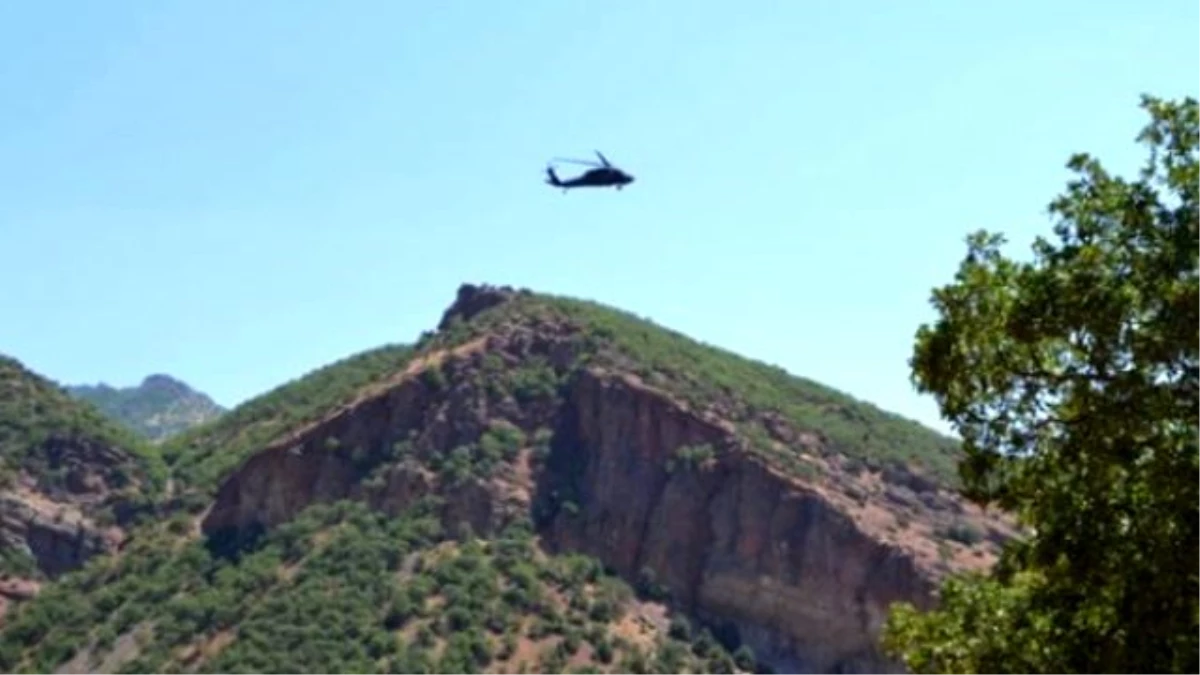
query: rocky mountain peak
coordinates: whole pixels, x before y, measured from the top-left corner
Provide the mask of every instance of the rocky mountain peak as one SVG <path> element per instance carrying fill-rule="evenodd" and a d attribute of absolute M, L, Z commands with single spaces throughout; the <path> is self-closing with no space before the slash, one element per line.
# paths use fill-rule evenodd
<path fill-rule="evenodd" d="M 664 593 L 677 611 L 710 621 L 777 667 L 791 672 L 889 669 L 872 644 L 889 602 L 902 599 L 927 606 L 936 580 L 949 569 L 986 565 L 995 549 L 984 533 L 1005 533 L 929 477 L 904 469 L 900 460 L 868 464 L 842 456 L 868 435 L 827 434 L 761 404 L 732 384 L 722 387 L 703 381 L 715 373 L 737 373 L 759 386 L 803 387 L 793 380 L 771 383 L 778 374 L 600 306 L 551 299 L 513 288 L 465 284 L 441 321 L 440 332 L 461 333 L 456 342 L 433 340 L 406 365 L 317 421 L 260 446 L 223 480 L 199 528 L 213 541 L 235 541 L 283 526 L 317 503 L 351 500 L 389 514 L 401 514 L 422 498 L 437 498 L 445 524 L 489 538 L 527 517 L 549 551 L 592 555 L 629 582 Z M 870 412 L 831 393 L 824 405 L 834 417 L 857 419 L 884 435 L 895 433 Z M 517 303 L 499 321 L 475 321 L 468 332 L 454 326 L 507 303 Z M 956 525 L 981 533 L 964 543 L 940 541 Z M 911 453 L 934 439 L 915 435 Z"/>
<path fill-rule="evenodd" d="M 183 396 L 194 395 L 198 393 L 185 383 L 169 375 L 160 373 L 155 373 L 147 376 L 143 379 L 140 385 L 142 389 L 178 396 Z"/>
<path fill-rule="evenodd" d="M 455 300 L 445 311 L 438 325 L 438 331 L 446 330 L 456 318 L 464 322 L 469 321 L 477 315 L 489 309 L 505 303 L 518 296 L 528 296 L 533 294 L 528 290 L 524 289 L 517 290 L 510 286 L 498 286 L 486 284 L 477 285 L 468 283 L 464 283 L 458 288 Z"/>
<path fill-rule="evenodd" d="M 183 381 L 163 373 L 154 373 L 145 377 L 138 386 L 114 387 L 107 384 L 70 386 L 65 389 L 73 396 L 89 402 L 111 419 L 144 437 L 155 442 L 162 441 L 191 427 L 209 421 L 225 411 L 207 395 L 197 391 Z"/>

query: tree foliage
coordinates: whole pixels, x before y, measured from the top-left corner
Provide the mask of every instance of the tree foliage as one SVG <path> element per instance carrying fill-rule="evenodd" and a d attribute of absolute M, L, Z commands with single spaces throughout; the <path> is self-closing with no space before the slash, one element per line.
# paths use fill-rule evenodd
<path fill-rule="evenodd" d="M 1149 159 L 1135 181 L 1110 175 L 1093 156 L 1078 154 L 1067 165 L 1077 175 L 1050 207 L 1058 242 L 1036 239 L 1032 261 L 1020 262 L 1001 255 L 1002 236 L 979 231 L 968 239 L 969 249 L 953 283 L 933 292 L 939 320 L 918 330 L 912 366 L 917 387 L 933 394 L 964 440 L 967 457 L 960 469 L 967 495 L 982 505 L 995 504 L 1016 514 L 1031 533 L 1008 546 L 992 574 L 957 577 L 946 582 L 938 609 L 922 614 L 910 605 L 896 605 L 885 630 L 884 646 L 918 672 L 1198 672 L 1198 477 L 1198 252 L 1197 191 L 1198 117 L 1195 99 L 1173 102 L 1145 96 L 1141 104 L 1151 119 L 1137 139 L 1149 148 Z"/>

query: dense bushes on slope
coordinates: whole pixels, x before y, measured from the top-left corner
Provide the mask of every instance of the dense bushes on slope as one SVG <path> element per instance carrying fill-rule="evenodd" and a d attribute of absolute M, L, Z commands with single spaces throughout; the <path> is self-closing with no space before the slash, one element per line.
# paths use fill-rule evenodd
<path fill-rule="evenodd" d="M 388 518 L 352 501 L 312 506 L 295 520 L 240 548 L 216 549 L 200 540 L 169 543 L 187 524 L 180 518 L 138 541 L 120 559 L 99 559 L 52 587 L 15 618 L 0 638 L 0 669 L 49 672 L 82 649 L 72 666 L 87 670 L 118 652 L 129 659 L 117 665 L 125 672 L 172 672 L 191 667 L 203 672 L 476 672 L 502 664 L 510 669 L 585 672 L 731 672 L 737 665 L 733 656 L 705 630 L 641 631 L 631 614 L 643 606 L 625 583 L 607 574 L 596 560 L 576 555 L 546 557 L 536 549 L 529 528 L 515 525 L 493 541 L 447 537 L 426 501 L 397 518 Z M 742 649 L 736 653 L 742 667 L 753 666 L 753 655 Z"/>

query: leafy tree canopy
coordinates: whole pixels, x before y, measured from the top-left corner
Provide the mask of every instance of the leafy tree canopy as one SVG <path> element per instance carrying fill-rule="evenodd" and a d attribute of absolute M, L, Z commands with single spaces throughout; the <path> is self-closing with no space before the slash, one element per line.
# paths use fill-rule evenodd
<path fill-rule="evenodd" d="M 1149 159 L 1135 181 L 1110 175 L 1093 156 L 1078 154 L 1067 164 L 1076 176 L 1050 207 L 1058 242 L 1036 239 L 1032 260 L 1022 263 L 1001 254 L 1002 235 L 975 232 L 954 282 L 933 292 L 939 320 L 918 330 L 912 365 L 917 388 L 932 395 L 963 437 L 967 458 L 959 468 L 968 497 L 1010 510 L 1028 527 L 1031 535 L 1009 545 L 992 574 L 955 577 L 945 584 L 938 609 L 921 614 L 910 605 L 895 605 L 884 635 L 884 646 L 917 672 L 1199 672 L 1198 571 L 1198 336 L 1198 113 L 1195 99 L 1171 102 L 1144 95 L 1141 105 L 1151 119 L 1137 139 L 1148 147 Z"/>

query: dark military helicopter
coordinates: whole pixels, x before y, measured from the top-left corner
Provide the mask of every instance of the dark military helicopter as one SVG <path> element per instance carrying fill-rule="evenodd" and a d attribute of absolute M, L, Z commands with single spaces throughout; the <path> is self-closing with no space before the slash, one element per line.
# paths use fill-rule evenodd
<path fill-rule="evenodd" d="M 631 175 L 615 167 L 597 149 L 596 153 L 601 163 L 571 159 L 561 159 L 557 161 L 581 164 L 595 167 L 577 177 L 562 181 L 551 166 L 547 166 L 547 176 L 546 183 L 552 186 L 561 188 L 565 191 L 572 188 L 581 187 L 614 187 L 619 190 L 635 180 Z"/>

